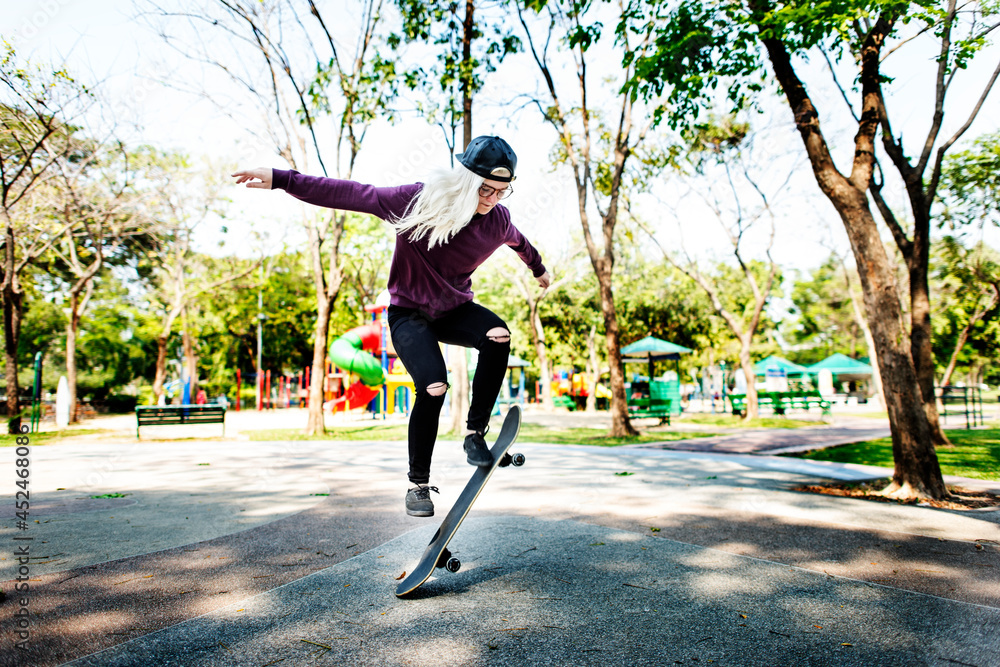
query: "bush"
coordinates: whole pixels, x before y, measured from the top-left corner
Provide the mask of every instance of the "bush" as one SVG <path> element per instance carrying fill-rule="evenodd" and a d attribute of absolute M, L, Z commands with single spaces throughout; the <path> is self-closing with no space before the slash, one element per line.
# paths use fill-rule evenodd
<path fill-rule="evenodd" d="M 138 401 L 137 396 L 125 395 L 110 395 L 100 403 L 109 413 L 121 414 L 134 412 Z"/>

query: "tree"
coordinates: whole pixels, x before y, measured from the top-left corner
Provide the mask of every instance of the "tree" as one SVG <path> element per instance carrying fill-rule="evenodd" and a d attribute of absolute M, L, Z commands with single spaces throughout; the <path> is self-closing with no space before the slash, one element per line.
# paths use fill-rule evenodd
<path fill-rule="evenodd" d="M 497 64 L 519 49 L 519 41 L 504 24 L 504 14 L 490 16 L 491 5 L 473 0 L 438 2 L 425 2 L 418 0 L 395 0 L 402 15 L 402 40 L 432 45 L 436 52 L 434 65 L 419 65 L 405 72 L 404 78 L 409 89 L 421 92 L 416 108 L 426 118 L 440 127 L 450 154 L 454 154 L 458 148 L 457 129 L 460 124 L 463 129 L 462 143 L 466 146 L 473 137 L 473 101 L 485 82 L 485 76 L 495 70 Z M 486 19 L 481 13 L 486 9 Z"/>
<path fill-rule="evenodd" d="M 686 134 L 690 145 L 687 161 L 701 180 L 694 187 L 725 231 L 741 275 L 742 289 L 734 289 L 733 272 L 721 267 L 715 276 L 707 275 L 689 255 L 682 261 L 669 253 L 649 231 L 666 260 L 685 274 L 706 292 L 716 313 L 721 317 L 740 344 L 739 362 L 746 380 L 746 420 L 758 419 L 759 413 L 754 365 L 751 356 L 751 348 L 765 308 L 780 280 L 779 267 L 771 256 L 775 233 L 772 202 L 788 184 L 792 172 L 770 193 L 765 192 L 760 173 L 774 169 L 774 156 L 760 157 L 754 149 L 754 141 L 748 124 L 736 122 L 734 118 L 711 118 L 708 122 L 694 128 Z M 770 226 L 765 253 L 768 263 L 746 259 L 743 243 L 755 226 L 765 218 Z M 753 206 L 745 202 L 749 198 L 760 201 Z M 769 164 L 763 169 L 763 160 Z M 743 298 L 732 298 L 738 294 Z"/>
<path fill-rule="evenodd" d="M 990 328 L 991 318 L 995 324 L 1000 300 L 1000 254 L 980 242 L 970 249 L 962 246 L 956 237 L 944 237 L 938 248 L 939 268 L 935 276 L 940 286 L 943 315 L 951 335 L 942 337 L 951 340 L 951 350 L 940 383 L 943 387 L 949 385 L 964 348 L 976 331 L 980 331 L 980 338 L 990 338 L 990 332 L 983 330 Z M 995 342 L 997 332 L 993 330 L 992 337 Z"/>
<path fill-rule="evenodd" d="M 68 312 L 66 327 L 66 374 L 69 391 L 70 423 L 76 422 L 77 388 L 77 341 L 81 323 L 94 292 L 95 280 L 111 261 L 124 254 L 135 239 L 146 235 L 147 220 L 140 210 L 135 184 L 136 176 L 130 157 L 118 141 L 76 137 L 70 147 L 70 152 L 59 155 L 55 162 L 56 175 L 49 183 L 51 216 L 60 221 L 68 231 L 51 249 L 59 269 L 66 277 L 67 290 L 65 295 Z M 49 152 L 56 155 L 61 151 L 51 146 Z"/>
<path fill-rule="evenodd" d="M 262 261 L 232 261 L 231 265 L 219 271 L 193 248 L 194 237 L 207 220 L 222 213 L 221 180 L 216 169 L 206 168 L 207 173 L 201 173 L 193 168 L 187 156 L 162 151 L 145 145 L 130 154 L 129 160 L 147 187 L 142 194 L 142 205 L 146 221 L 145 232 L 148 245 L 141 260 L 143 274 L 147 274 L 148 296 L 159 323 L 155 336 L 156 343 L 155 372 L 152 384 L 153 400 L 158 401 L 163 394 L 167 373 L 168 350 L 176 322 L 180 321 L 186 373 L 191 382 L 191 392 L 196 393 L 199 378 L 194 342 L 188 320 L 189 312 L 202 295 L 211 294 L 251 273 Z"/>
<path fill-rule="evenodd" d="M 26 266 L 49 249 L 66 231 L 65 225 L 55 224 L 48 218 L 24 215 L 30 196 L 50 175 L 57 158 L 68 151 L 75 130 L 67 123 L 81 111 L 81 103 L 87 101 L 89 94 L 85 87 L 78 84 L 64 68 L 50 71 L 20 61 L 13 47 L 4 41 L 0 64 L 0 215 L 5 229 L 3 241 L 4 254 L 0 287 L 3 303 L 6 397 L 9 434 L 21 432 L 17 354 L 21 322 L 25 306 L 20 277 Z"/>
<path fill-rule="evenodd" d="M 867 196 L 875 174 L 876 136 L 882 121 L 884 75 L 880 69 L 887 42 L 898 37 L 897 29 L 911 17 L 906 14 L 909 4 L 885 3 L 872 12 L 870 6 L 862 3 L 811 4 L 799 1 L 777 5 L 765 0 L 688 2 L 677 7 L 634 0 L 628 22 L 623 20 L 619 33 L 635 22 L 657 24 L 656 51 L 628 63 L 635 66 L 636 74 L 628 83 L 632 94 L 655 95 L 666 92 L 672 106 L 665 115 L 677 127 L 691 122 L 701 110 L 713 104 L 715 87 L 723 83 L 733 108 L 749 107 L 768 82 L 762 75 L 766 59 L 793 117 L 818 186 L 837 211 L 845 227 L 859 270 L 868 320 L 877 350 L 891 427 L 895 465 L 892 483 L 882 492 L 888 496 L 946 498 L 949 494 L 940 472 L 906 326 L 902 319 L 898 286 Z M 824 46 L 838 53 L 857 53 L 860 108 L 850 165 L 842 172 L 821 127 L 820 112 L 797 68 L 796 59 Z"/>
<path fill-rule="evenodd" d="M 873 171 L 870 186 L 872 197 L 907 264 L 909 276 L 911 350 L 933 441 L 937 445 L 950 444 L 940 427 L 935 398 L 935 366 L 932 348 L 931 301 L 929 278 L 932 208 L 936 201 L 945 155 L 974 123 L 1000 74 L 1000 62 L 979 91 L 978 99 L 964 114 L 964 122 L 949 136 L 943 136 L 947 96 L 956 81 L 956 76 L 984 45 L 986 37 L 1000 25 L 996 20 L 994 3 L 978 2 L 958 4 L 957 0 L 948 0 L 944 3 L 922 3 L 923 10 L 910 14 L 920 33 L 933 31 L 937 53 L 934 75 L 935 93 L 924 109 L 930 121 L 928 130 L 914 157 L 909 156 L 901 134 L 894 130 L 887 101 L 880 86 L 874 87 L 883 149 L 896 169 L 906 191 L 913 226 L 909 233 L 882 193 L 885 181 L 878 178 L 881 168 Z M 861 61 L 860 42 L 849 42 L 856 60 Z M 913 114 L 912 103 L 905 103 L 899 111 L 900 116 Z M 883 56 L 883 62 L 903 46 L 902 42 Z M 863 31 L 873 26 L 862 19 L 858 24 Z M 906 59 L 906 72 L 912 69 L 912 59 Z M 884 72 L 888 69 L 884 63 L 879 66 Z"/>
<path fill-rule="evenodd" d="M 681 379 L 705 365 L 712 365 L 713 354 L 728 347 L 732 340 L 726 324 L 716 315 L 706 292 L 681 271 L 662 258 L 662 252 L 653 253 L 647 244 L 623 245 L 620 255 L 621 272 L 616 283 L 616 302 L 619 309 L 622 342 L 633 342 L 650 335 L 692 349 L 691 353 L 683 355 L 673 367 L 680 371 Z M 744 285 L 740 298 L 746 297 Z M 632 276 L 642 276 L 643 280 L 635 280 Z"/>
<path fill-rule="evenodd" d="M 517 266 L 506 262 L 503 272 L 503 277 L 506 283 L 512 286 L 520 297 L 523 304 L 527 306 L 527 315 L 529 335 L 539 367 L 541 387 L 541 396 L 537 397 L 545 408 L 550 410 L 554 407 L 551 386 L 552 373 L 546 345 L 546 335 L 540 313 L 540 307 L 547 295 L 557 292 L 563 285 L 574 282 L 577 278 L 573 269 L 561 272 L 557 268 L 560 262 L 556 262 L 553 266 L 560 278 L 552 282 L 548 288 L 539 289 L 535 280 Z"/>
<path fill-rule="evenodd" d="M 210 46 L 204 42 L 192 50 L 187 43 L 178 48 L 184 54 L 212 64 L 226 73 L 263 117 L 266 139 L 291 168 L 305 172 L 314 159 L 323 174 L 350 179 L 366 132 L 379 113 L 388 111 L 397 89 L 394 63 L 379 53 L 382 18 L 382 0 L 362 0 L 358 3 L 360 26 L 354 52 L 346 56 L 337 48 L 336 25 L 329 23 L 313 0 L 308 1 L 309 17 L 285 0 L 216 0 L 185 12 L 150 4 L 154 16 L 187 20 L 193 38 L 202 27 L 225 39 Z M 341 245 L 347 213 L 336 211 L 328 214 L 313 212 L 302 215 L 310 252 L 317 311 L 314 332 L 314 347 L 308 417 L 304 432 L 308 434 L 324 433 L 323 395 L 330 317 L 343 282 Z M 333 150 L 323 149 L 321 115 L 335 118 Z M 223 47 L 231 47 L 234 52 L 219 56 Z M 174 38 L 163 31 L 163 38 L 172 44 Z"/>
<path fill-rule="evenodd" d="M 647 148 L 644 144 L 653 116 L 631 93 L 623 92 L 617 95 L 613 114 L 608 124 L 588 105 L 594 84 L 586 68 L 598 47 L 603 25 L 587 13 L 591 6 L 589 0 L 536 1 L 517 4 L 517 8 L 526 44 L 541 78 L 542 92 L 530 101 L 557 133 L 557 160 L 572 172 L 577 195 L 578 211 L 586 247 L 598 284 L 610 371 L 611 399 L 611 436 L 625 436 L 637 433 L 628 418 L 620 344 L 620 333 L 613 286 L 616 234 L 622 197 L 631 185 L 631 175 L 627 170 L 629 158 Z M 652 24 L 634 31 L 623 30 L 615 45 L 631 60 L 642 57 L 651 45 Z M 562 65 L 570 68 L 576 91 L 565 96 L 565 85 L 556 74 Z M 554 36 L 566 60 L 558 63 L 553 61 L 555 55 L 549 48 Z M 634 74 L 632 64 L 625 64 L 620 83 L 629 80 Z M 596 206 L 598 224 L 593 224 L 590 219 Z M 625 8 L 619 4 L 618 9 L 624 17 Z"/>

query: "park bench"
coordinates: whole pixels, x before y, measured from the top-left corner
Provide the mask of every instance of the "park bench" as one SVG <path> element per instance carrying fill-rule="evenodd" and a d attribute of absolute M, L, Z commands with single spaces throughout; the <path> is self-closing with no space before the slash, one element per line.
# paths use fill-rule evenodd
<path fill-rule="evenodd" d="M 783 398 L 788 407 L 808 410 L 814 407 L 820 407 L 823 414 L 830 414 L 831 402 L 823 397 L 815 390 L 810 391 L 785 392 Z"/>
<path fill-rule="evenodd" d="M 813 407 L 820 407 L 823 414 L 830 414 L 831 402 L 820 395 L 818 391 L 763 392 L 758 392 L 758 406 L 762 409 L 770 409 L 775 415 L 784 415 L 788 409 L 801 409 L 808 410 Z M 746 415 L 746 394 L 729 394 L 733 415 Z"/>
<path fill-rule="evenodd" d="M 137 439 L 139 435 L 140 426 L 191 424 L 211 424 L 218 423 L 223 425 L 223 437 L 225 429 L 225 416 L 226 408 L 221 405 L 202 404 L 198 405 L 137 406 L 135 409 L 137 418 Z"/>
<path fill-rule="evenodd" d="M 669 424 L 671 415 L 680 415 L 680 405 L 679 384 L 675 381 L 666 382 L 654 381 L 649 384 L 649 395 L 630 395 L 628 399 L 629 418 L 652 417 L 658 418 L 661 424 Z"/>

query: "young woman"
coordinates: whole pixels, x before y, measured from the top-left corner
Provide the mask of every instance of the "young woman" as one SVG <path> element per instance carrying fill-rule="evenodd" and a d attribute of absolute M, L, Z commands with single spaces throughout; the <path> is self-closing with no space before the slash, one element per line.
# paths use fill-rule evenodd
<path fill-rule="evenodd" d="M 297 172 L 260 168 L 238 171 L 232 175 L 250 188 L 281 189 L 296 198 L 314 205 L 373 214 L 395 226 L 396 242 L 388 280 L 390 299 L 388 319 L 394 350 L 415 382 L 416 394 L 408 425 L 409 481 L 414 486 L 406 493 L 405 504 L 408 515 L 427 517 L 435 514 L 430 492 L 439 490 L 429 485 L 431 460 L 447 386 L 447 369 L 439 343 L 475 348 L 479 351 L 463 447 L 470 465 L 487 466 L 493 462 L 485 439 L 489 418 L 506 373 L 511 335 L 502 318 L 473 301 L 472 274 L 501 244 L 513 248 L 544 289 L 552 281 L 537 251 L 511 222 L 509 210 L 498 202 L 512 194 L 511 182 L 515 179 L 516 156 L 506 141 L 493 135 L 474 138 L 464 153 L 457 155 L 460 164 L 453 169 L 438 172 L 426 182 L 385 188 L 343 180 L 303 175 Z"/>

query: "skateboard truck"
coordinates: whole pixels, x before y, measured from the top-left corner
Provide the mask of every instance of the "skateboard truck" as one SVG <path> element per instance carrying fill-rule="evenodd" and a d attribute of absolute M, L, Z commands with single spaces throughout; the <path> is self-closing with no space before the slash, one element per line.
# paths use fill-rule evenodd
<path fill-rule="evenodd" d="M 501 458 L 498 464 L 499 467 L 506 467 L 510 465 L 517 467 L 523 466 L 526 460 L 524 455 L 520 453 L 511 454 L 505 453 Z"/>
<path fill-rule="evenodd" d="M 461 567 L 461 561 L 457 558 L 453 557 L 451 552 L 446 547 L 442 552 L 437 561 L 435 567 L 438 568 L 444 568 L 450 572 L 455 573 L 459 571 Z"/>

